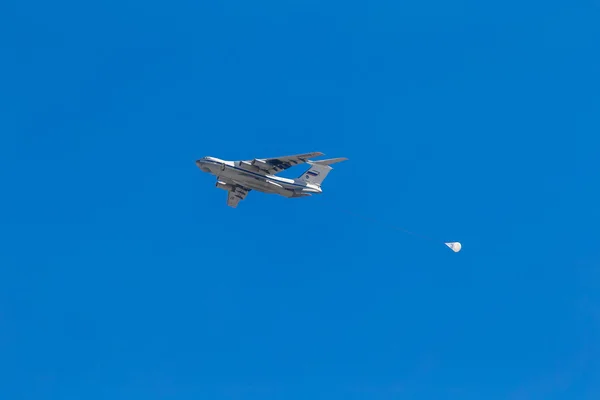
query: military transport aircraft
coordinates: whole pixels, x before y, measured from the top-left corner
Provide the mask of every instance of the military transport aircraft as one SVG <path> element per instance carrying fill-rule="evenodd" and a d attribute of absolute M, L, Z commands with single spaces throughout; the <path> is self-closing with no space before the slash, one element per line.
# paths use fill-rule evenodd
<path fill-rule="evenodd" d="M 251 190 L 259 191 L 264 193 L 277 194 L 288 198 L 309 196 L 322 193 L 321 184 L 332 169 L 331 164 L 347 160 L 347 158 L 337 158 L 313 161 L 308 158 L 323 156 L 320 152 L 307 153 L 281 157 L 236 161 L 228 161 L 213 157 L 204 157 L 196 161 L 196 165 L 203 171 L 211 174 L 217 177 L 216 187 L 228 191 L 227 205 L 235 209 L 239 202 L 244 199 Z M 310 168 L 296 179 L 290 179 L 276 176 L 276 174 L 291 167 L 305 163 L 309 164 Z"/>

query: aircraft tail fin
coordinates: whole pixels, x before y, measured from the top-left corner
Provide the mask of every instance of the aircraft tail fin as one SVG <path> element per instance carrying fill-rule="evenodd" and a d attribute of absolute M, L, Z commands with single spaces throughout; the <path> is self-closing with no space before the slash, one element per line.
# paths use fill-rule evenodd
<path fill-rule="evenodd" d="M 300 181 L 320 186 L 326 177 L 333 168 L 329 165 L 339 162 L 347 160 L 346 158 L 336 158 L 332 159 L 313 161 L 307 161 L 308 164 L 310 164 L 310 168 L 298 178 Z"/>

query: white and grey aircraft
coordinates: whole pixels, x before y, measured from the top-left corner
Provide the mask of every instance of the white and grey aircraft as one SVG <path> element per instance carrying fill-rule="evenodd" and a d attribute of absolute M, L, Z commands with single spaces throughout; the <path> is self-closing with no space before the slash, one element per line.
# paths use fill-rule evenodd
<path fill-rule="evenodd" d="M 289 198 L 309 196 L 322 193 L 321 184 L 332 169 L 331 164 L 347 160 L 347 158 L 337 158 L 313 161 L 308 159 L 313 157 L 322 156 L 320 152 L 307 153 L 281 157 L 236 161 L 228 161 L 213 157 L 205 157 L 195 161 L 199 169 L 217 177 L 216 187 L 228 191 L 227 205 L 236 209 L 239 202 L 244 199 L 251 190 L 259 191 L 264 193 L 277 194 Z M 277 176 L 276 174 L 293 166 L 305 163 L 311 165 L 307 171 L 294 180 Z"/>

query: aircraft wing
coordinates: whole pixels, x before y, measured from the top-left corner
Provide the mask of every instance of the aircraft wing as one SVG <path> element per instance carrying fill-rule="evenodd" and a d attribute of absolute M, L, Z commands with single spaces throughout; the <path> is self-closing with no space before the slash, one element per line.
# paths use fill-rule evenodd
<path fill-rule="evenodd" d="M 251 190 L 239 185 L 235 185 L 232 189 L 228 191 L 227 205 L 232 208 L 236 208 L 241 200 L 243 200 Z"/>
<path fill-rule="evenodd" d="M 309 158 L 321 156 L 324 154 L 320 152 L 314 152 L 310 153 L 306 153 L 272 158 L 254 159 L 253 160 L 241 161 L 241 166 L 247 168 L 252 168 L 257 169 L 264 173 L 273 175 L 296 165 L 306 163 Z"/>

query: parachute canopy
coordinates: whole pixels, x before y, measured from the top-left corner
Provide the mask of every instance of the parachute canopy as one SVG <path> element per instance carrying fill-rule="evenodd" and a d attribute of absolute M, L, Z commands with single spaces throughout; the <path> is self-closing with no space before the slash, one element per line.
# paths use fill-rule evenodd
<path fill-rule="evenodd" d="M 461 246 L 462 247 L 460 242 L 449 242 L 444 244 L 448 245 L 447 246 L 455 252 L 459 252 L 461 250 Z"/>

